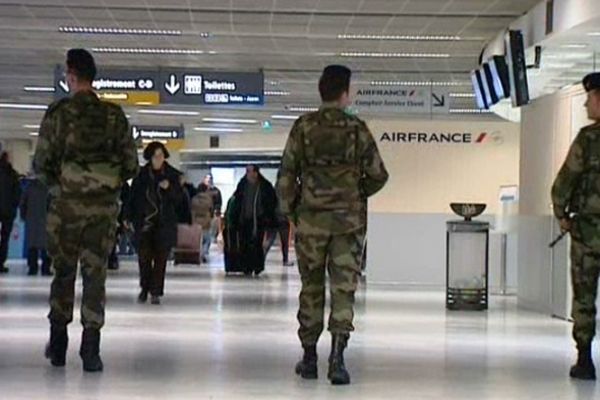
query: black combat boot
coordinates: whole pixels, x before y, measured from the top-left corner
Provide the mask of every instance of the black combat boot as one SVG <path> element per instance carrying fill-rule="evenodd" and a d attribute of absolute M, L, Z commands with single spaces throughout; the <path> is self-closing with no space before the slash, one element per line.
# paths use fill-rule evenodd
<path fill-rule="evenodd" d="M 332 337 L 332 345 L 331 354 L 329 360 L 329 369 L 328 378 L 333 385 L 346 385 L 350 384 L 350 376 L 345 366 L 344 359 L 344 351 L 347 346 L 347 344 L 349 337 L 347 334 L 334 334 Z"/>
<path fill-rule="evenodd" d="M 50 340 L 46 346 L 45 353 L 45 357 L 50 360 L 51 364 L 56 367 L 62 367 L 66 365 L 66 355 L 68 344 L 68 335 L 66 326 L 51 325 L 50 332 Z"/>
<path fill-rule="evenodd" d="M 584 380 L 596 380 L 596 373 L 595 368 L 592 357 L 592 349 L 591 345 L 578 345 L 578 359 L 576 365 L 573 366 L 570 371 L 570 377 L 575 379 Z"/>
<path fill-rule="evenodd" d="M 99 372 L 103 371 L 103 363 L 99 355 L 100 337 L 100 331 L 96 329 L 84 329 L 82 336 L 82 341 L 80 351 L 80 355 L 83 361 L 83 369 L 87 372 Z"/>
<path fill-rule="evenodd" d="M 300 376 L 304 379 L 311 380 L 318 379 L 318 371 L 317 362 L 318 358 L 317 353 L 316 346 L 304 346 L 304 352 L 303 359 L 297 363 L 295 370 L 296 374 Z"/>

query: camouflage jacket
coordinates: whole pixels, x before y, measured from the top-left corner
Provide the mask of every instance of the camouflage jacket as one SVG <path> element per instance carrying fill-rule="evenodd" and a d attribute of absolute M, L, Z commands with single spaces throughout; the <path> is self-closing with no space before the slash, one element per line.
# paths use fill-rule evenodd
<path fill-rule="evenodd" d="M 133 138 L 129 131 L 128 122 L 120 106 L 100 101 L 93 92 L 79 92 L 71 98 L 61 100 L 50 105 L 41 123 L 40 133 L 34 158 L 34 168 L 54 196 L 79 200 L 89 200 L 93 202 L 116 202 L 123 184 L 136 175 L 139 167 L 137 149 Z"/>
<path fill-rule="evenodd" d="M 280 201 L 281 211 L 298 224 L 298 233 L 331 234 L 352 232 L 364 228 L 366 224 L 367 206 L 367 198 L 373 195 L 383 188 L 388 179 L 388 175 L 374 139 L 365 123 L 355 116 L 348 115 L 339 108 L 326 104 L 317 112 L 307 114 L 299 118 L 293 126 L 284 151 L 277 186 Z"/>

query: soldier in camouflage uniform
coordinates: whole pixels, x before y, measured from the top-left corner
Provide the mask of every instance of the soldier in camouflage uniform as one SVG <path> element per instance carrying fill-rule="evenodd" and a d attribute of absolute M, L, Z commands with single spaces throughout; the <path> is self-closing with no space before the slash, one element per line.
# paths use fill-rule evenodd
<path fill-rule="evenodd" d="M 596 73 L 587 76 L 583 82 L 588 95 L 586 106 L 589 118 L 597 122 L 582 129 L 572 145 L 565 162 L 557 177 L 552 190 L 552 198 L 555 216 L 559 219 L 563 232 L 569 232 L 572 238 L 571 259 L 573 294 L 572 317 L 574 321 L 573 336 L 578 348 L 578 363 L 569 371 L 572 378 L 587 380 L 596 380 L 596 375 L 592 357 L 592 344 L 596 330 L 596 301 L 600 271 L 600 74 Z"/>
<path fill-rule="evenodd" d="M 58 101 L 49 107 L 42 121 L 34 162 L 37 173 L 50 189 L 53 199 L 48 216 L 49 252 L 54 262 L 55 276 L 51 286 L 49 319 L 51 324 L 50 341 L 46 350 L 46 355 L 54 366 L 64 366 L 68 341 L 67 326 L 73 319 L 74 293 L 77 268 L 80 262 L 83 281 L 83 293 L 81 311 L 81 322 L 84 327 L 80 352 L 84 370 L 91 372 L 101 371 L 103 367 L 99 354 L 100 330 L 104 323 L 105 285 L 108 258 L 114 242 L 117 223 L 119 193 L 124 182 L 135 176 L 138 170 L 138 159 L 136 146 L 129 131 L 127 119 L 119 106 L 100 101 L 93 91 L 91 84 L 96 74 L 96 68 L 92 55 L 85 50 L 75 49 L 68 52 L 66 77 L 73 97 Z"/>
<path fill-rule="evenodd" d="M 353 327 L 353 306 L 361 268 L 362 247 L 366 230 L 366 199 L 382 189 L 389 177 L 374 140 L 365 123 L 356 117 L 347 114 L 344 110 L 350 103 L 349 94 L 351 71 L 344 66 L 329 66 L 324 71 L 319 84 L 323 104 L 319 111 L 300 117 L 293 126 L 284 152 L 277 186 L 282 210 L 296 225 L 296 248 L 302 282 L 298 319 L 300 324 L 299 335 L 304 351 L 304 357 L 296 367 L 296 373 L 306 379 L 317 379 L 317 359 L 316 346 L 324 327 L 326 270 L 330 276 L 331 310 L 329 325 L 332 341 L 328 378 L 333 384 L 349 384 L 351 379 L 344 365 L 343 353 Z"/>

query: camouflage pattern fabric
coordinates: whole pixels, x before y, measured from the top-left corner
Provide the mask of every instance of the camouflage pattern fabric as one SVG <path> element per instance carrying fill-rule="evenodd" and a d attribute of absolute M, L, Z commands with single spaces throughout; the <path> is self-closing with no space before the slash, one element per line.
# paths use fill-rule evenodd
<path fill-rule="evenodd" d="M 90 198 L 112 204 L 117 201 L 123 183 L 135 176 L 138 170 L 137 148 L 130 132 L 128 122 L 120 106 L 100 101 L 93 92 L 77 93 L 71 98 L 58 101 L 49 107 L 41 124 L 39 137 L 34 160 L 36 171 L 52 191 L 55 197 Z"/>
<path fill-rule="evenodd" d="M 123 184 L 137 174 L 138 168 L 137 148 L 129 130 L 127 119 L 119 106 L 101 102 L 93 92 L 80 92 L 69 98 L 52 104 L 48 109 L 41 124 L 39 139 L 34 158 L 34 166 L 40 179 L 47 184 L 53 197 L 48 217 L 49 253 L 54 260 L 55 276 L 51 288 L 49 320 L 57 324 L 67 324 L 72 321 L 75 279 L 78 263 L 80 261 L 84 288 L 81 311 L 83 327 L 100 329 L 104 322 L 105 284 L 107 262 L 114 240 L 117 224 L 119 194 Z"/>
<path fill-rule="evenodd" d="M 94 204 L 90 201 L 77 203 L 70 200 L 58 199 L 51 203 L 48 219 L 49 253 L 53 259 L 55 272 L 50 295 L 50 312 L 48 317 L 52 323 L 61 326 L 72 322 L 74 305 L 75 283 L 79 261 L 83 280 L 83 290 L 81 312 L 81 322 L 84 328 L 100 329 L 104 324 L 105 286 L 108 258 L 116 239 L 118 205 Z"/>
<path fill-rule="evenodd" d="M 598 280 L 600 276 L 600 252 L 596 251 L 592 251 L 582 243 L 574 240 L 571 249 L 571 270 L 573 293 L 572 317 L 574 321 L 573 333 L 573 337 L 576 342 L 581 345 L 591 345 L 596 332 L 596 301 L 598 286 Z"/>
<path fill-rule="evenodd" d="M 594 124 L 582 129 L 571 146 L 568 156 L 555 181 L 552 190 L 552 198 L 555 216 L 559 219 L 569 218 L 575 214 L 570 233 L 572 238 L 571 259 L 573 294 L 573 303 L 572 316 L 574 320 L 573 336 L 578 345 L 590 345 L 595 335 L 597 290 L 600 267 L 600 124 Z"/>
<path fill-rule="evenodd" d="M 296 224 L 296 248 L 302 281 L 298 319 L 300 324 L 299 337 L 304 346 L 315 344 L 323 329 L 326 270 L 330 275 L 331 298 L 332 309 L 328 328 L 332 333 L 347 334 L 352 331 L 354 295 L 360 274 L 360 261 L 366 226 L 367 198 L 382 189 L 388 179 L 388 175 L 372 135 L 364 122 L 354 116 L 347 115 L 342 109 L 330 104 L 324 104 L 318 112 L 308 114 L 300 118 L 293 126 L 284 151 L 277 186 L 282 212 Z"/>
<path fill-rule="evenodd" d="M 364 229 L 366 221 L 367 198 L 381 190 L 387 181 L 388 175 L 374 139 L 365 123 L 355 116 L 348 115 L 339 108 L 326 104 L 317 112 L 308 114 L 298 119 L 292 129 L 284 151 L 277 187 L 282 212 L 297 224 L 302 220 L 305 224 L 305 233 L 328 235 L 349 233 Z"/>
<path fill-rule="evenodd" d="M 364 234 L 360 232 L 338 235 L 310 235 L 306 236 L 298 234 L 296 238 L 296 249 L 302 282 L 302 288 L 299 298 L 300 308 L 297 316 L 300 326 L 298 333 L 301 343 L 305 346 L 316 345 L 324 327 L 324 315 L 326 280 L 326 269 L 330 279 L 331 312 L 328 329 L 332 334 L 347 334 L 353 330 L 355 292 L 357 288 L 361 269 L 360 263 L 361 259 Z"/>

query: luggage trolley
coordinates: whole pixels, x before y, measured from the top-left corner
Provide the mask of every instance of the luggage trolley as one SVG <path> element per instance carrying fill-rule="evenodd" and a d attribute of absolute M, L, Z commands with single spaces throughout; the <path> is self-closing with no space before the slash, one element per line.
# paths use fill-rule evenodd
<path fill-rule="evenodd" d="M 482 311 L 488 309 L 489 289 L 489 237 L 490 223 L 471 220 L 485 211 L 487 205 L 481 204 L 452 203 L 451 208 L 458 215 L 464 217 L 464 220 L 447 221 L 447 285 L 446 306 L 448 310 L 473 310 Z"/>

